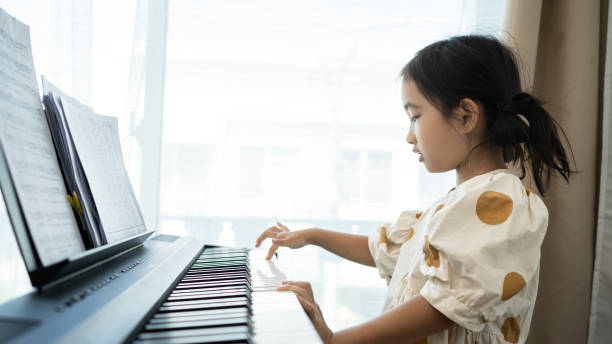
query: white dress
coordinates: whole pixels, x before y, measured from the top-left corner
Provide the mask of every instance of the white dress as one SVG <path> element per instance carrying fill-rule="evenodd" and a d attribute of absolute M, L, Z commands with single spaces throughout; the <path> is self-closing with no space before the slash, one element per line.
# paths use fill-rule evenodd
<path fill-rule="evenodd" d="M 506 169 L 493 171 L 469 179 L 452 190 L 424 212 L 412 211 L 402 212 L 394 224 L 385 224 L 369 240 L 369 249 L 381 276 L 387 280 L 389 286 L 382 312 L 392 310 L 413 296 L 420 294 L 434 307 L 455 323 L 447 330 L 428 337 L 423 343 L 480 343 L 522 343 L 526 341 L 536 298 L 539 277 L 540 249 L 548 223 L 548 212 L 542 200 L 523 186 L 519 178 Z"/>

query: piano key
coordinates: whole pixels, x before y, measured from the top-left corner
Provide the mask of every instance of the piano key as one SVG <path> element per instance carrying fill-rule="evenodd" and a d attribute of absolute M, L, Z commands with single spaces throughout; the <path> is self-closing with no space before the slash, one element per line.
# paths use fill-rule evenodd
<path fill-rule="evenodd" d="M 239 291 L 243 291 L 252 292 L 245 284 L 241 286 L 226 286 L 197 289 L 176 290 L 172 291 L 169 297 L 194 295 L 202 293 L 228 292 Z"/>
<path fill-rule="evenodd" d="M 211 276 L 209 277 L 224 276 L 247 276 L 251 277 L 249 272 L 245 270 L 229 271 L 216 271 L 198 270 L 194 270 L 187 274 L 182 278 L 199 277 L 206 277 Z"/>
<path fill-rule="evenodd" d="M 245 269 L 249 272 L 249 266 L 244 264 L 241 264 L 237 262 L 221 262 L 217 263 L 194 263 L 191 270 L 200 269 L 222 268 L 240 267 Z"/>
<path fill-rule="evenodd" d="M 188 274 L 192 274 L 196 273 L 201 274 L 209 274 L 223 272 L 239 272 L 239 271 L 243 272 L 250 273 L 250 270 L 243 266 L 238 266 L 240 267 L 210 268 L 193 268 L 188 271 Z"/>
<path fill-rule="evenodd" d="M 211 255 L 203 254 L 197 258 L 196 257 L 196 261 L 200 260 L 219 259 L 235 259 L 240 258 L 238 259 L 248 260 L 248 254 L 217 254 Z"/>
<path fill-rule="evenodd" d="M 207 288 L 195 289 L 189 289 L 175 290 L 171 292 L 170 296 L 176 296 L 189 295 L 208 292 L 222 291 L 245 290 L 251 291 L 246 285 L 242 285 L 240 286 L 219 286 Z"/>
<path fill-rule="evenodd" d="M 242 316 L 238 317 L 225 318 L 203 319 L 178 322 L 156 323 L 150 323 L 145 326 L 145 331 L 162 331 L 182 329 L 190 329 L 214 327 L 227 326 L 249 325 L 251 321 L 248 316 Z"/>
<path fill-rule="evenodd" d="M 178 319 L 182 317 L 189 317 L 202 316 L 217 315 L 222 316 L 230 314 L 234 314 L 246 312 L 248 313 L 251 311 L 246 307 L 244 308 L 231 308 L 211 309 L 207 310 L 185 311 L 174 312 L 158 313 L 154 314 L 153 319 Z"/>
<path fill-rule="evenodd" d="M 161 306 L 158 311 L 161 312 L 167 312 L 189 310 L 200 310 L 211 309 L 228 308 L 245 307 L 250 308 L 250 302 L 246 298 L 242 298 L 242 300 L 229 301 L 217 302 L 213 302 L 197 304 L 183 305 L 173 305 Z"/>
<path fill-rule="evenodd" d="M 194 295 L 179 297 L 168 297 L 166 301 L 176 304 L 176 302 L 185 302 L 201 300 L 213 299 L 226 298 L 241 297 L 245 297 L 248 299 L 252 298 L 250 292 L 244 291 L 237 291 L 239 292 L 216 293 L 206 294 Z"/>
<path fill-rule="evenodd" d="M 212 283 L 208 282 L 196 283 L 189 283 L 181 285 L 176 285 L 176 289 L 180 290 L 193 289 L 208 288 L 206 287 L 212 288 L 220 286 L 245 286 L 251 289 L 249 281 L 240 280 L 242 281 L 223 281 Z"/>
<path fill-rule="evenodd" d="M 226 334 L 242 334 L 249 335 L 250 333 L 249 327 L 245 325 L 239 325 L 237 326 L 216 327 L 197 329 L 188 329 L 178 330 L 162 331 L 144 332 L 139 335 L 137 339 L 166 339 L 182 337 L 191 337 L 198 336 L 197 342 L 202 338 L 204 339 L 208 336 Z"/>
<path fill-rule="evenodd" d="M 250 280 L 250 276 L 242 274 L 237 274 L 233 275 L 228 275 L 222 276 L 224 275 L 209 276 L 203 275 L 205 276 L 193 276 L 187 277 L 182 279 L 181 282 L 202 281 L 216 281 L 227 280 L 238 279 L 243 278 L 247 280 Z"/>
<path fill-rule="evenodd" d="M 229 283 L 242 282 L 250 285 L 252 282 L 250 278 L 244 277 L 234 277 L 236 278 L 218 279 L 198 279 L 184 280 L 179 282 L 176 286 L 187 286 L 195 284 L 204 284 L 204 285 L 208 284 L 225 283 Z"/>
<path fill-rule="evenodd" d="M 238 290 L 229 292 L 227 291 L 223 292 L 211 293 L 203 293 L 187 295 L 175 296 L 170 296 L 165 300 L 172 301 L 186 301 L 191 300 L 210 299 L 224 297 L 228 298 L 226 297 L 244 296 L 250 299 L 251 297 L 251 292 L 246 289 Z"/>
<path fill-rule="evenodd" d="M 213 298 L 209 299 L 193 300 L 187 301 L 167 301 L 162 303 L 162 306 L 174 306 L 194 304 L 208 304 L 221 303 L 239 301 L 246 300 L 244 301 L 249 301 L 249 297 L 245 296 L 237 296 L 228 298 L 222 297 Z"/>
<path fill-rule="evenodd" d="M 244 317 L 248 317 L 252 314 L 246 309 L 228 309 L 231 310 L 235 310 L 234 312 L 218 313 L 206 313 L 194 315 L 186 316 L 174 316 L 162 318 L 155 317 L 150 319 L 149 322 L 150 324 L 159 323 L 157 324 L 166 323 L 179 322 L 194 321 L 203 320 L 220 319 L 227 318 Z M 172 314 L 170 313 L 162 313 L 165 314 Z M 181 313 L 186 313 L 184 312 L 178 312 Z"/>
<path fill-rule="evenodd" d="M 250 339 L 248 334 L 224 334 L 220 335 L 216 335 L 208 336 L 204 338 L 198 337 L 194 338 L 190 337 L 169 338 L 157 339 L 141 340 L 137 340 L 133 343 L 142 344 L 190 344 L 194 343 L 205 344 L 209 343 L 222 344 L 247 344 L 252 343 Z"/>
<path fill-rule="evenodd" d="M 248 259 L 248 253 L 214 253 L 210 254 L 208 253 L 203 253 L 196 259 L 214 259 L 235 258 L 239 258 Z"/>

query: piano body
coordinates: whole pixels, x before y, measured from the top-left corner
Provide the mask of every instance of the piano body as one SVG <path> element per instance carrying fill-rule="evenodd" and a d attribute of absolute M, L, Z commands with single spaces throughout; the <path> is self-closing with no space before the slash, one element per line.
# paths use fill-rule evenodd
<path fill-rule="evenodd" d="M 74 274 L 0 306 L 0 342 L 21 343 L 124 343 L 321 343 L 319 336 L 292 292 L 276 292 L 276 287 L 286 278 L 279 266 L 277 258 L 265 260 L 264 252 L 204 245 L 193 238 L 161 234 L 128 248 L 91 266 L 85 271 Z"/>

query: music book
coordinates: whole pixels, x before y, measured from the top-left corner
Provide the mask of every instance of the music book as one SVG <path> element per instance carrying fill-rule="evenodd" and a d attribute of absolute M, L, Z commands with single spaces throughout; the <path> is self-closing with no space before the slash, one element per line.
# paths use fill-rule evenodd
<path fill-rule="evenodd" d="M 54 265 L 73 257 L 82 257 L 86 251 L 123 242 L 146 231 L 142 215 L 124 166 L 116 118 L 97 114 L 92 109 L 66 94 L 42 77 L 43 96 L 41 102 L 34 66 L 28 25 L 23 24 L 0 8 L 0 184 L 9 216 L 27 268 L 33 281 L 32 272 Z"/>

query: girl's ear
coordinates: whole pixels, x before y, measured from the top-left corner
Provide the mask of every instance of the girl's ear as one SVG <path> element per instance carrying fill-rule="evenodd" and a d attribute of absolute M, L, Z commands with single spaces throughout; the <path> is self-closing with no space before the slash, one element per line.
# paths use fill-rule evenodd
<path fill-rule="evenodd" d="M 459 103 L 458 108 L 458 116 L 460 128 L 463 133 L 467 134 L 472 132 L 475 128 L 477 123 L 481 116 L 481 107 L 475 102 L 471 99 L 467 98 L 463 98 Z"/>

